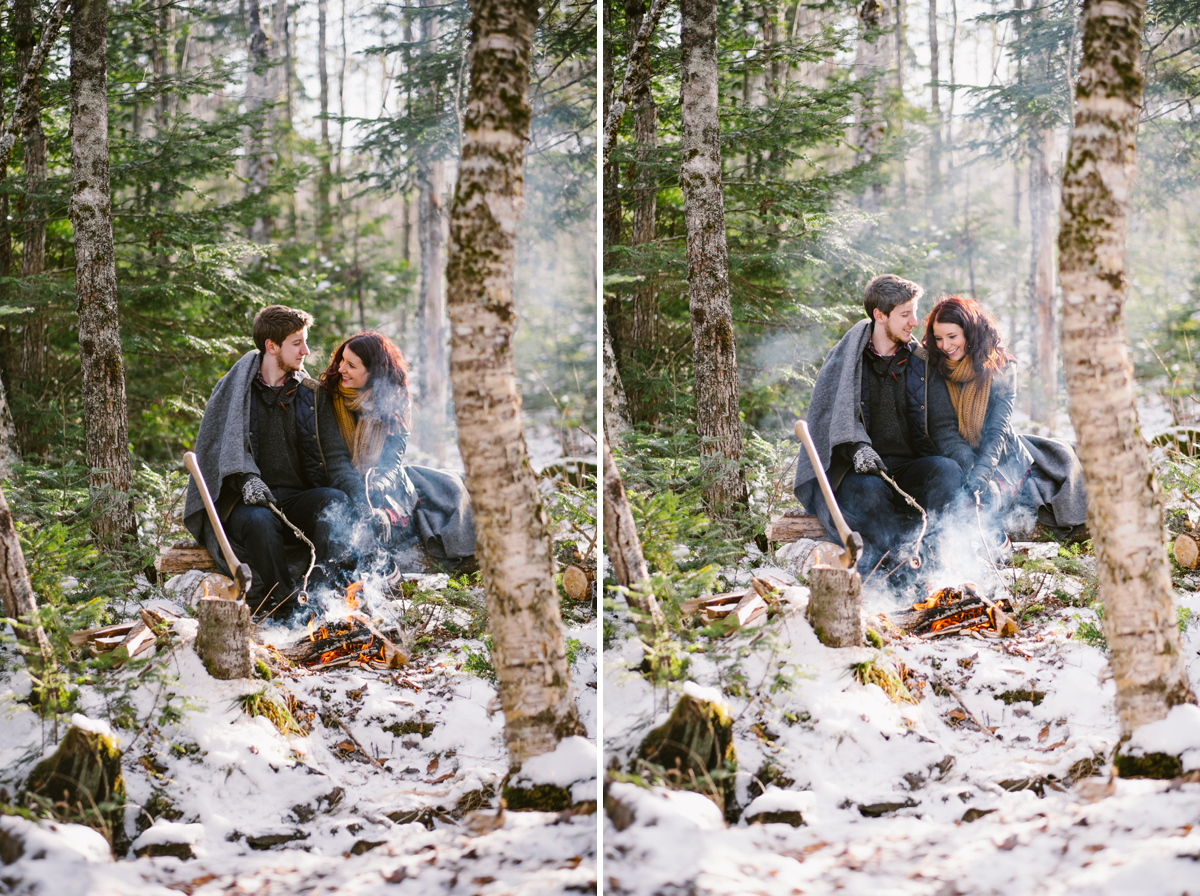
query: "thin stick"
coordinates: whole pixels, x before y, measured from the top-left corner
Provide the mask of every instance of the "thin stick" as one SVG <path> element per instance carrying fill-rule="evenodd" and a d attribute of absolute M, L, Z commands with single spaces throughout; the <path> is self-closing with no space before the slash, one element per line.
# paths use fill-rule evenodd
<path fill-rule="evenodd" d="M 989 563 L 995 571 L 1000 569 L 991 552 L 987 537 L 982 525 L 981 512 L 981 500 L 979 491 L 974 491 L 975 503 L 975 510 L 977 521 L 977 525 L 985 551 L 987 555 Z"/>
<path fill-rule="evenodd" d="M 316 564 L 316 553 L 315 546 L 301 530 L 292 523 L 274 503 L 269 503 L 268 505 L 274 514 L 291 529 L 298 538 L 310 548 L 310 564 L 304 576 L 301 591 L 307 594 L 309 577 Z"/>
<path fill-rule="evenodd" d="M 937 680 L 944 689 L 953 696 L 968 717 L 979 729 L 982 732 L 994 741 L 998 741 L 998 739 L 989 729 L 984 726 L 966 705 L 959 694 L 947 684 L 944 678 L 938 675 Z"/>
<path fill-rule="evenodd" d="M 884 553 L 868 575 L 863 581 L 863 587 L 867 584 L 883 562 L 890 553 L 890 550 L 889 550 L 884 552 Z"/>
<path fill-rule="evenodd" d="M 385 771 L 385 766 L 367 752 L 363 746 L 344 723 L 335 715 L 328 703 L 324 703 L 329 715 L 348 737 L 359 751 L 376 767 Z"/>
<path fill-rule="evenodd" d="M 922 542 L 926 533 L 928 520 L 926 511 L 885 472 L 881 470 L 877 470 L 879 476 L 887 483 L 912 507 L 920 513 L 922 521 L 920 532 L 914 544 L 914 557 L 909 561 L 914 569 L 920 568 L 921 563 L 920 554 Z"/>

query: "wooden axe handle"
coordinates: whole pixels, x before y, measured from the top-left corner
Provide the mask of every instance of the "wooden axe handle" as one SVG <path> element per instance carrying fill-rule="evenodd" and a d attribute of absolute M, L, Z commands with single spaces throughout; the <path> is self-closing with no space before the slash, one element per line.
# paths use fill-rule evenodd
<path fill-rule="evenodd" d="M 197 457 L 194 452 L 189 451 L 184 454 L 184 465 L 194 479 L 214 530 L 230 572 L 235 574 L 241 564 L 234 553 L 229 542 L 199 466 Z"/>
<path fill-rule="evenodd" d="M 842 514 L 835 498 L 821 461 L 808 429 L 806 421 L 798 420 L 795 425 L 795 430 L 806 450 L 815 474 L 840 537 L 848 550 L 850 549 L 851 531 Z"/>

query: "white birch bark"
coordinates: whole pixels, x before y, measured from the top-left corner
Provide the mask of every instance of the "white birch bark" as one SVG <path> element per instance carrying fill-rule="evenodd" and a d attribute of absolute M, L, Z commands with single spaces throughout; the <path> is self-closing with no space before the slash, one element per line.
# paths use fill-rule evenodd
<path fill-rule="evenodd" d="M 1089 525 L 1096 551 L 1099 593 L 1105 609 L 1104 625 L 1116 687 L 1116 706 L 1124 735 L 1165 716 L 1171 706 L 1193 700 L 1180 653 L 1160 495 L 1136 412 L 1133 373 L 1126 344 L 1124 308 L 1128 290 L 1125 260 L 1128 202 L 1135 171 L 1135 136 L 1142 96 L 1141 41 L 1145 0 L 1085 0 L 1081 21 L 1083 53 L 1075 110 L 1075 124 L 1063 177 L 1059 248 L 1063 306 L 1062 347 L 1071 419 L 1075 429 L 1089 498 Z"/>
<path fill-rule="evenodd" d="M 111 489 L 103 510 L 93 523 L 93 534 L 101 545 L 111 545 L 136 529 L 129 492 L 131 480 L 124 373 L 119 331 L 109 172 L 106 76 L 107 0 L 75 0 L 70 28 L 71 60 L 71 191 L 69 214 L 74 231 L 76 285 L 85 433 L 86 460 L 91 470 L 89 484 L 93 490 Z"/>
<path fill-rule="evenodd" d="M 512 294 L 516 232 L 523 201 L 523 162 L 531 115 L 528 97 L 532 41 L 538 15 L 536 0 L 471 0 L 470 86 L 463 118 L 462 147 L 457 186 L 451 209 L 447 276 L 451 337 L 450 367 L 460 448 L 473 505 L 478 538 L 477 555 L 483 575 L 493 642 L 493 658 L 512 765 L 553 749 L 561 738 L 581 731 L 571 691 L 558 598 L 554 583 L 551 529 L 529 461 L 522 429 L 519 395 L 512 366 L 512 343 L 516 317 Z"/>
<path fill-rule="evenodd" d="M 1037 142 L 1030 152 L 1030 191 L 1029 202 L 1032 238 L 1030 320 L 1033 337 L 1034 358 L 1031 397 L 1031 416 L 1033 420 L 1048 426 L 1053 425 L 1056 405 L 1057 377 L 1056 327 L 1054 301 L 1054 243 L 1055 233 L 1053 183 L 1051 164 L 1054 148 L 1054 128 L 1046 128 L 1039 132 Z"/>
<path fill-rule="evenodd" d="M 684 195 L 690 319 L 693 333 L 696 421 L 701 456 L 711 460 L 704 495 L 711 512 L 722 516 L 735 504 L 747 502 L 747 487 L 739 463 L 743 454 L 739 414 L 736 350 L 732 320 L 719 143 L 717 41 L 717 0 L 683 0 L 681 7 L 681 105 L 682 115 L 680 184 Z"/>

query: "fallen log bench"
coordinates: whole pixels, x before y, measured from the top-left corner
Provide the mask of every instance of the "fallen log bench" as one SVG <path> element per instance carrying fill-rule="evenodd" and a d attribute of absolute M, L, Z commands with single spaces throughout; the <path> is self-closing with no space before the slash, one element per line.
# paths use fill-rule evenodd
<path fill-rule="evenodd" d="M 766 541 L 777 543 L 792 543 L 804 538 L 824 541 L 828 536 L 825 527 L 816 516 L 805 513 L 801 508 L 794 508 L 781 514 L 773 515 L 765 531 Z"/>
<path fill-rule="evenodd" d="M 194 569 L 204 572 L 219 572 L 219 569 L 206 547 L 194 542 L 179 542 L 163 549 L 156 558 L 154 564 L 155 570 L 164 575 L 177 575 Z"/>

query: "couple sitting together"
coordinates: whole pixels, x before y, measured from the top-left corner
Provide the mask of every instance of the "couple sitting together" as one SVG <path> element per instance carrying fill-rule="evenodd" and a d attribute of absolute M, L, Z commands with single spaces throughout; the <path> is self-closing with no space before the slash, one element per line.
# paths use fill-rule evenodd
<path fill-rule="evenodd" d="M 262 309 L 253 320 L 255 350 L 245 354 L 215 386 L 202 419 L 195 453 L 235 556 L 252 567 L 253 581 L 247 600 L 254 614 L 274 613 L 283 620 L 294 610 L 311 554 L 292 529 L 300 529 L 316 550 L 316 563 L 308 589 L 341 586 L 360 576 L 364 563 L 385 577 L 399 572 L 394 557 L 420 547 L 439 560 L 457 562 L 474 554 L 475 538 L 469 498 L 460 478 L 450 473 L 402 463 L 412 420 L 407 365 L 395 343 L 375 332 L 360 333 L 341 342 L 318 381 L 303 372 L 311 314 L 277 304 Z M 223 573 L 230 574 L 195 482 L 189 480 L 183 524 L 206 547 Z"/>
<path fill-rule="evenodd" d="M 926 318 L 923 343 L 912 338 L 923 288 L 898 276 L 883 273 L 866 286 L 864 305 L 868 319 L 855 325 L 829 353 L 818 375 L 806 420 L 846 524 L 864 538 L 864 551 L 857 568 L 866 575 L 885 559 L 885 573 L 910 560 L 921 522 L 900 495 L 877 474 L 884 471 L 928 512 L 929 533 L 922 545 L 925 563 L 937 560 L 939 535 L 967 524 L 974 531 L 976 498 L 987 508 L 981 516 L 985 552 L 1002 557 L 1008 544 L 1002 521 L 1016 511 L 1041 522 L 1060 537 L 1070 536 L 1086 522 L 1086 500 L 1079 461 L 1068 443 L 1016 433 L 1012 424 L 1015 390 L 1015 359 L 1002 345 L 996 321 L 972 299 L 953 296 L 940 300 Z M 817 516 L 834 539 L 840 540 L 806 452 L 800 451 L 793 493 L 807 510 Z M 905 587 L 903 573 L 891 581 Z"/>

